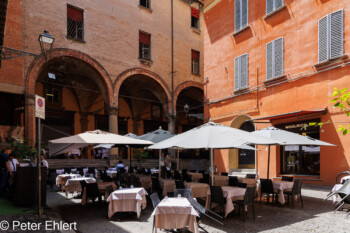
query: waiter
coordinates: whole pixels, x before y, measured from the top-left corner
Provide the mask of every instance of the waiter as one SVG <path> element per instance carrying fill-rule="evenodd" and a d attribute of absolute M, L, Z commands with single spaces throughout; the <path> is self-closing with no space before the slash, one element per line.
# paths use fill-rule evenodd
<path fill-rule="evenodd" d="M 4 193 L 7 182 L 9 176 L 12 176 L 12 173 L 10 169 L 9 161 L 9 157 L 8 157 L 11 152 L 11 150 L 10 148 L 6 148 L 1 154 L 0 152 L 0 195 L 1 197 Z"/>

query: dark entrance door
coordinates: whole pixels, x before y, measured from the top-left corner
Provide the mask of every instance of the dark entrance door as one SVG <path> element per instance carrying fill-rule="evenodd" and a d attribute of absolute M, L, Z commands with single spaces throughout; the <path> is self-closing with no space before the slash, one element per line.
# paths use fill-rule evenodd
<path fill-rule="evenodd" d="M 251 150 L 246 150 L 240 149 L 238 150 L 239 160 L 239 167 L 246 168 L 250 167 L 247 165 L 254 165 L 255 163 L 255 151 Z M 241 125 L 240 129 L 246 131 L 251 132 L 255 131 L 254 125 L 250 122 L 245 122 Z"/>
<path fill-rule="evenodd" d="M 67 136 L 68 135 L 73 135 L 74 133 L 74 127 L 73 129 L 74 121 L 74 112 L 68 111 L 63 112 L 57 111 L 46 111 L 46 116 L 45 120 L 42 121 L 43 127 L 42 139 L 43 143 L 48 143 L 49 140 L 51 140 Z"/>

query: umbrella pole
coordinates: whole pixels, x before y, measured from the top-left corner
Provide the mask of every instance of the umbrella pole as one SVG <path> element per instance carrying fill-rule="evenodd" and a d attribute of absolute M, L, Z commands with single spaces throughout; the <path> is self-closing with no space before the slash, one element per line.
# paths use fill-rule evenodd
<path fill-rule="evenodd" d="M 159 178 L 161 178 L 161 148 L 159 151 Z"/>
<path fill-rule="evenodd" d="M 267 179 L 269 179 L 269 173 L 270 159 L 270 144 L 268 147 L 268 160 L 267 173 Z"/>
<path fill-rule="evenodd" d="M 211 164 L 211 183 L 213 187 L 214 185 L 214 166 L 213 168 L 214 163 L 213 159 L 214 153 L 213 154 L 214 149 L 212 147 L 210 150 Z"/>
<path fill-rule="evenodd" d="M 131 155 L 132 151 L 130 147 L 129 148 L 130 152 L 129 150 L 129 162 L 130 166 L 129 164 L 131 170 L 132 161 L 131 163 Z"/>
<path fill-rule="evenodd" d="M 179 149 L 177 149 L 177 171 L 179 171 Z"/>

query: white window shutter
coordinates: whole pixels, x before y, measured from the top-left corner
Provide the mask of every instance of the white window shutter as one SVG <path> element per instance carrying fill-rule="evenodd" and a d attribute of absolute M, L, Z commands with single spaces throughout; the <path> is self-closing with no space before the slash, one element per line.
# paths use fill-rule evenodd
<path fill-rule="evenodd" d="M 326 17 L 321 18 L 318 22 L 318 61 L 319 63 L 325 61 L 326 61 L 329 59 L 328 52 L 328 43 L 329 45 L 328 38 L 328 15 L 324 16 Z"/>
<path fill-rule="evenodd" d="M 274 10 L 275 10 L 283 6 L 284 5 L 284 1 L 282 0 L 274 0 L 275 2 L 274 6 Z"/>
<path fill-rule="evenodd" d="M 328 24 L 330 28 L 330 32 L 329 45 L 330 51 L 329 58 L 332 59 L 337 58 L 343 55 L 343 10 L 339 10 L 339 11 L 334 12 L 329 15 L 329 20 Z"/>
<path fill-rule="evenodd" d="M 267 15 L 273 11 L 274 9 L 274 0 L 266 0 L 266 15 Z"/>
<path fill-rule="evenodd" d="M 248 0 L 242 0 L 241 3 L 242 14 L 241 17 L 241 29 L 247 26 L 248 24 L 248 13 L 249 15 L 248 6 Z"/>
<path fill-rule="evenodd" d="M 273 78 L 273 41 L 272 41 L 267 44 L 266 45 L 266 79 L 268 80 L 272 78 Z"/>
<path fill-rule="evenodd" d="M 274 42 L 274 73 L 273 77 L 283 76 L 283 38 L 284 37 L 277 39 Z"/>
<path fill-rule="evenodd" d="M 239 83 L 240 77 L 240 57 L 236 57 L 234 61 L 234 89 L 235 91 L 240 89 L 240 81 Z"/>
<path fill-rule="evenodd" d="M 241 0 L 235 0 L 235 6 L 234 4 L 235 10 L 235 31 L 239 31 L 241 28 Z"/>
<path fill-rule="evenodd" d="M 248 86 L 248 54 L 245 54 L 240 56 L 240 68 L 241 72 L 240 73 L 241 83 L 240 87 L 243 88 L 247 88 Z"/>

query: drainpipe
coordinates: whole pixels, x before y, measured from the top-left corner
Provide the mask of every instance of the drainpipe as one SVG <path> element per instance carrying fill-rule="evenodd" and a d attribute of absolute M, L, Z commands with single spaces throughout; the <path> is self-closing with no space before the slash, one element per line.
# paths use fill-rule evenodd
<path fill-rule="evenodd" d="M 174 40 L 173 15 L 173 0 L 171 0 L 171 92 L 172 110 L 172 115 L 171 115 L 173 127 L 173 133 L 175 133 L 175 125 L 174 108 Z"/>

